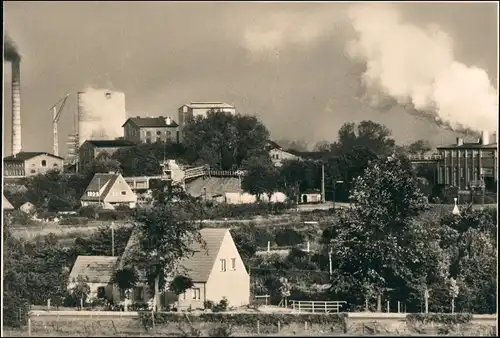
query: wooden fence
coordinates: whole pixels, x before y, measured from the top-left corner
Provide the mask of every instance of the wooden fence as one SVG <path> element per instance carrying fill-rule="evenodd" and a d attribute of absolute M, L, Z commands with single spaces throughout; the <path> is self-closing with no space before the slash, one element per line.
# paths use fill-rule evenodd
<path fill-rule="evenodd" d="M 302 301 L 290 300 L 291 305 L 294 312 L 302 312 L 323 313 L 327 313 L 334 312 L 339 313 L 343 305 L 348 303 L 345 301 Z"/>

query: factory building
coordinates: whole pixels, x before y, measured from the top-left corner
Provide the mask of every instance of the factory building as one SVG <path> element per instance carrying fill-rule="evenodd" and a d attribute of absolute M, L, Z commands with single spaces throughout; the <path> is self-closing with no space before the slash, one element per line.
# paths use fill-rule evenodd
<path fill-rule="evenodd" d="M 114 154 L 117 150 L 134 146 L 134 143 L 128 140 L 88 140 L 83 143 L 79 149 L 79 170 L 81 171 L 85 170 L 92 161 L 98 157 L 103 156 L 110 156 Z"/>
<path fill-rule="evenodd" d="M 189 104 L 185 104 L 178 108 L 178 120 L 181 133 L 183 128 L 187 123 L 191 119 L 195 118 L 198 116 L 206 117 L 209 111 L 219 111 L 228 113 L 232 114 L 236 114 L 236 108 L 233 106 L 223 102 L 192 102 Z"/>
<path fill-rule="evenodd" d="M 17 178 L 34 176 L 40 174 L 44 174 L 51 170 L 56 170 L 63 171 L 64 159 L 58 156 L 44 152 L 20 152 L 16 154 L 3 158 L 4 166 L 4 171 L 3 173 L 5 178 Z"/>
<path fill-rule="evenodd" d="M 126 119 L 125 94 L 121 92 L 111 91 L 104 89 L 90 89 L 83 92 L 79 92 L 77 97 L 78 115 L 78 141 L 80 147 L 86 140 L 113 140 L 123 136 L 122 124 Z"/>
<path fill-rule="evenodd" d="M 137 143 L 146 143 L 148 144 L 158 142 L 166 142 L 179 143 L 180 137 L 179 125 L 170 117 L 165 117 L 161 116 L 157 117 L 138 117 L 129 118 L 123 125 L 124 133 L 124 139 Z"/>
<path fill-rule="evenodd" d="M 489 133 L 483 132 L 481 137 L 477 142 L 465 143 L 462 138 L 458 138 L 455 144 L 450 145 L 437 148 L 440 156 L 438 163 L 438 183 L 441 184 L 459 187 L 460 190 L 465 190 L 472 187 L 485 186 L 487 190 L 492 190 L 496 187 L 496 183 L 498 178 L 498 154 L 496 142 L 489 142 Z"/>

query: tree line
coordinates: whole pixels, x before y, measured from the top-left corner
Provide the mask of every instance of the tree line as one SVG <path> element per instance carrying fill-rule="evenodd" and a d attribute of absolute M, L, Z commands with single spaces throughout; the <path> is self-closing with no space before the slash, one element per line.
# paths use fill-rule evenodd
<path fill-rule="evenodd" d="M 339 129 L 337 141 L 331 143 L 323 142 L 314 160 L 309 159 L 285 161 L 280 169 L 272 165 L 267 146 L 269 132 L 263 123 L 254 116 L 234 115 L 222 112 L 214 111 L 209 113 L 207 118 L 198 117 L 190 122 L 183 131 L 183 144 L 169 143 L 138 144 L 133 147 L 119 150 L 112 154 L 102 153 L 82 172 L 77 174 L 52 172 L 25 179 L 21 183 L 27 188 L 27 192 L 11 192 L 6 190 L 6 196 L 16 208 L 28 201 L 32 203 L 41 210 L 56 211 L 75 210 L 79 205 L 79 200 L 95 173 L 120 172 L 125 176 L 146 176 L 159 175 L 161 171 L 161 162 L 165 159 L 175 159 L 182 164 L 191 165 L 209 164 L 212 168 L 227 170 L 246 169 L 249 174 L 242 180 L 242 188 L 247 192 L 260 196 L 264 194 L 269 196 L 276 191 L 281 191 L 295 201 L 299 192 L 321 188 L 321 162 L 325 167 L 326 200 L 332 199 L 335 190 L 335 199 L 346 202 L 354 178 L 360 175 L 370 162 L 393 153 L 402 154 L 428 150 L 428 146 L 421 140 L 407 147 L 397 146 L 388 128 L 372 121 L 362 121 L 358 124 L 346 123 Z M 424 172 L 421 176 L 429 178 L 433 174 Z M 336 181 L 344 182 L 338 186 L 334 187 Z M 297 147 L 301 144 L 290 145 Z"/>

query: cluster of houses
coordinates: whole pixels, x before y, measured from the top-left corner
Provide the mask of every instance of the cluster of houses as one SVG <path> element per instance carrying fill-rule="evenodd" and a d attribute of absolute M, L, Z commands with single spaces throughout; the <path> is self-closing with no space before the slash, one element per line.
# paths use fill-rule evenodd
<path fill-rule="evenodd" d="M 191 243 L 191 249 L 195 254 L 180 260 L 179 269 L 175 274 L 166 277 L 168 282 L 178 275 L 182 275 L 191 279 L 194 285 L 179 296 L 167 291 L 162 292 L 156 304 L 158 308 L 173 306 L 179 310 L 196 309 L 204 309 L 208 301 L 218 304 L 222 299 L 226 299 L 231 307 L 239 307 L 248 305 L 250 300 L 250 278 L 229 230 L 225 229 L 204 228 L 200 231 L 202 242 Z M 98 256 L 78 256 L 71 270 L 69 277 L 68 289 L 70 290 L 83 281 L 89 286 L 90 292 L 87 297 L 87 301 L 91 302 L 96 299 L 104 299 L 117 304 L 125 302 L 150 303 L 154 295 L 154 291 L 149 288 L 143 273 L 138 272 L 139 280 L 132 290 L 121 290 L 115 280 L 115 274 L 117 270 L 129 265 L 129 259 L 138 249 L 139 235 L 138 231 L 133 231 L 122 257 Z"/>

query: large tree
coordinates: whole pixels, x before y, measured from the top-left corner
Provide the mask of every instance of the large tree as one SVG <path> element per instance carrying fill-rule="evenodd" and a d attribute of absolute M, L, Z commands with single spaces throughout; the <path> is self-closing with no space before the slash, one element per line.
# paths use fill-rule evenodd
<path fill-rule="evenodd" d="M 200 224 L 195 220 L 199 218 L 202 207 L 199 201 L 179 191 L 179 195 L 175 200 L 171 199 L 155 203 L 154 208 L 140 210 L 136 217 L 137 224 L 133 236 L 134 243 L 131 247 L 129 252 L 124 255 L 124 264 L 130 265 L 145 273 L 150 286 L 154 291 L 156 303 L 159 301 L 159 293 L 168 286 L 168 277 L 180 275 L 184 273 L 179 265 L 180 260 L 193 254 L 192 244 L 196 242 L 204 244 L 200 234 Z"/>
<path fill-rule="evenodd" d="M 414 218 L 427 208 L 425 197 L 419 192 L 417 181 L 412 172 L 411 164 L 401 157 L 392 156 L 373 163 L 365 170 L 364 174 L 356 179 L 354 188 L 351 192 L 351 207 L 340 214 L 339 220 L 335 227 L 326 232 L 328 244 L 335 259 L 332 283 L 332 290 L 337 296 L 356 304 L 361 304 L 363 298 L 372 298 L 382 294 L 388 289 L 394 289 L 396 294 L 408 294 L 420 289 L 426 283 L 429 258 L 427 247 L 436 234 L 432 230 L 424 228 L 414 222 Z"/>
<path fill-rule="evenodd" d="M 258 157 L 252 158 L 245 162 L 245 166 L 248 171 L 242 180 L 242 187 L 245 192 L 255 195 L 258 201 L 260 201 L 262 193 L 268 195 L 269 202 L 271 202 L 271 198 L 274 192 L 276 192 L 280 186 L 280 178 L 279 171 L 272 163 L 268 156 L 266 157 Z"/>
<path fill-rule="evenodd" d="M 227 170 L 240 166 L 244 160 L 254 156 L 264 155 L 266 143 L 269 138 L 269 133 L 266 127 L 254 116 L 233 115 L 225 112 L 217 111 L 209 111 L 206 117 L 197 117 L 189 121 L 183 130 L 183 143 L 187 150 L 186 158 L 193 163 L 204 164 L 208 164 L 212 167 Z"/>

